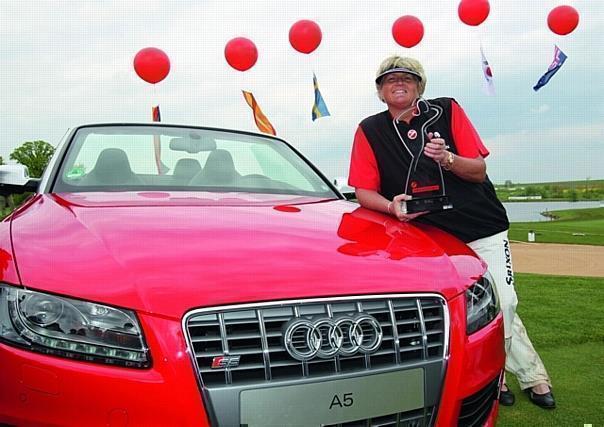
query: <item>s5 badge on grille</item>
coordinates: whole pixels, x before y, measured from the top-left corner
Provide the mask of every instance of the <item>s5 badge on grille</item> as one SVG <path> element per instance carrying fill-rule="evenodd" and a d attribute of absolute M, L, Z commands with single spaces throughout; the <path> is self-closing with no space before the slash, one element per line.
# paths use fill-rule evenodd
<path fill-rule="evenodd" d="M 217 356 L 212 359 L 211 369 L 220 369 L 233 368 L 239 366 L 240 356 Z"/>

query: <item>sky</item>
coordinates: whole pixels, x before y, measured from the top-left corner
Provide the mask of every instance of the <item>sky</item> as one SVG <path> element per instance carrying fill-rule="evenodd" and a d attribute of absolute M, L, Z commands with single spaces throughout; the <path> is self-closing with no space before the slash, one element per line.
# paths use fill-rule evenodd
<path fill-rule="evenodd" d="M 601 26 L 604 21 L 604 0 L 491 0 L 489 18 L 476 28 L 462 24 L 457 14 L 458 0 L 383 1 L 379 0 L 237 0 L 118 0 L 0 0 L 0 154 L 7 162 L 11 151 L 26 141 L 42 139 L 56 146 L 69 128 L 88 122 L 150 122 L 152 105 L 160 104 L 163 122 L 257 131 L 251 112 L 240 90 L 251 91 L 280 136 L 292 144 L 331 178 L 346 177 L 354 132 L 361 119 L 386 109 L 376 96 L 374 77 L 380 62 L 392 53 L 421 60 L 428 76 L 425 98 L 454 97 L 466 111 L 491 153 L 487 160 L 488 173 L 493 183 L 604 179 L 604 61 Z M 166 79 L 154 86 L 136 76 L 132 63 L 137 52 L 144 47 L 159 47 L 169 56 L 172 70 Z M 255 66 L 244 73 L 230 68 L 224 57 L 225 44 L 234 37 L 249 37 L 256 45 L 260 56 Z M 288 42 L 289 28 L 300 19 L 314 20 L 324 35 L 320 46 L 308 55 L 295 51 Z M 397 45 L 391 35 L 392 24 L 402 15 L 414 15 L 424 23 L 425 35 L 418 45 L 409 49 Z M 560 4 L 572 5 L 580 14 L 579 26 L 569 36 L 556 35 L 547 28 L 547 13 Z M 553 60 L 554 44 L 569 57 L 559 72 L 538 93 L 531 89 Z M 312 121 L 313 71 L 331 116 Z M 493 71 L 496 95 L 485 95 L 480 53 L 481 43 Z"/>

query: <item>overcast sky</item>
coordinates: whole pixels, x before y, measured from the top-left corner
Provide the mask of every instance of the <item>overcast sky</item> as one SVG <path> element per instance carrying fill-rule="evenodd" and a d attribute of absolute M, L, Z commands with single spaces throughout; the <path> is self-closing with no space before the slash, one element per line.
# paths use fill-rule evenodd
<path fill-rule="evenodd" d="M 84 123 L 123 121 L 151 121 L 151 106 L 159 102 L 164 122 L 225 127 L 256 131 L 251 112 L 240 91 L 250 89 L 277 132 L 316 163 L 329 177 L 346 176 L 353 133 L 361 119 L 385 108 L 376 97 L 373 81 L 378 64 L 387 56 L 396 53 L 417 58 L 423 63 L 429 77 L 425 97 L 452 96 L 464 107 L 491 152 L 487 170 L 493 182 L 543 182 L 577 179 L 604 179 L 604 61 L 601 26 L 604 21 L 604 0 L 491 0 L 491 14 L 480 27 L 465 26 L 457 16 L 458 0 L 379 1 L 333 0 L 192 0 L 188 1 L 98 0 L 62 1 L 0 0 L 0 154 L 7 161 L 11 150 L 28 140 L 41 139 L 56 145 L 69 127 Z M 150 45 L 164 50 L 171 59 L 171 74 L 154 88 L 137 77 L 131 64 L 136 52 Z M 224 45 L 232 38 L 241 36 L 254 40 L 260 54 L 257 64 L 245 73 L 230 69 L 224 58 Z M 297 52 L 288 43 L 290 25 L 301 19 L 312 19 L 322 28 L 323 40 L 319 48 L 308 56 Z M 409 49 L 398 46 L 391 36 L 391 24 L 402 15 L 415 15 L 424 23 L 425 36 L 419 45 Z M 571 4 L 581 14 L 578 28 L 568 36 L 551 33 L 546 22 L 550 9 L 561 4 Z M 560 71 L 537 93 L 531 89 L 551 63 L 555 44 L 569 57 Z M 312 122 L 313 70 L 317 76 L 323 97 L 332 115 Z M 484 95 L 480 53 L 481 42 L 494 73 L 496 96 Z"/>

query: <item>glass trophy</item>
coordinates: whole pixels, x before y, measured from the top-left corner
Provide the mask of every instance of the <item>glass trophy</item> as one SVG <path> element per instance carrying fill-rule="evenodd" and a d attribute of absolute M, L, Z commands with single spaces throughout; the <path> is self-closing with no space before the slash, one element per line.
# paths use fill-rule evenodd
<path fill-rule="evenodd" d="M 428 127 L 439 119 L 443 111 L 440 106 L 430 104 L 421 97 L 413 107 L 418 109 L 413 113 L 420 119 L 413 121 L 422 127 L 418 130 L 410 129 L 405 136 L 401 135 L 398 125 L 399 119 L 406 111 L 402 113 L 393 120 L 394 127 L 401 142 L 411 158 L 405 182 L 405 193 L 413 199 L 401 202 L 401 208 L 403 212 L 409 214 L 421 212 L 435 212 L 449 209 L 453 207 L 445 191 L 445 186 L 441 164 L 423 154 L 425 144 L 428 140 Z M 436 131 L 435 135 L 439 136 Z"/>

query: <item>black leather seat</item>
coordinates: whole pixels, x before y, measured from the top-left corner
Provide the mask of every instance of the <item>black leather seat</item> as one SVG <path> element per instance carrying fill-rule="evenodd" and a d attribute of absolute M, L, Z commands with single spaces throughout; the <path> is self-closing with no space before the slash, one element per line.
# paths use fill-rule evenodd
<path fill-rule="evenodd" d="M 103 150 L 100 154 L 93 169 L 81 179 L 81 185 L 91 186 L 118 185 L 143 185 L 142 181 L 132 170 L 127 155 L 123 150 L 116 148 L 109 148 Z"/>

